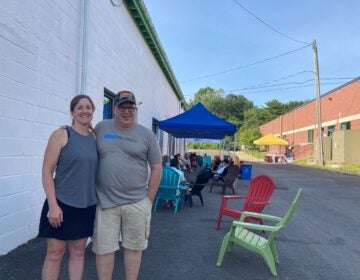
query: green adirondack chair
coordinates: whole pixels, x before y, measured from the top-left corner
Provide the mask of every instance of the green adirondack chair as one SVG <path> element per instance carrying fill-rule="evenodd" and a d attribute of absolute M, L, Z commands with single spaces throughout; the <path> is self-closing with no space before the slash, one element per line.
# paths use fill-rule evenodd
<path fill-rule="evenodd" d="M 259 254 L 263 257 L 270 270 L 273 275 L 277 276 L 276 267 L 275 263 L 279 263 L 278 256 L 274 240 L 277 233 L 288 224 L 291 218 L 294 214 L 298 206 L 299 198 L 302 189 L 299 189 L 289 209 L 283 218 L 259 213 L 249 212 L 243 212 L 239 221 L 234 221 L 230 230 L 225 236 L 222 243 L 216 265 L 221 267 L 225 252 L 231 252 L 232 246 L 234 243 Z M 248 223 L 244 222 L 244 219 L 249 216 L 256 217 L 277 222 L 275 226 Z M 249 229 L 253 230 L 268 231 L 272 232 L 267 239 L 259 235 L 248 230 Z"/>

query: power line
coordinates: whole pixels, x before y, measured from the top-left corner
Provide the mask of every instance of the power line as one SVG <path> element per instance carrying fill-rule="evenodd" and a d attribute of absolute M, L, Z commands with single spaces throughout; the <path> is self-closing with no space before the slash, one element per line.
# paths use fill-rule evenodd
<path fill-rule="evenodd" d="M 261 86 L 269 84 L 276 82 L 277 82 L 291 78 L 292 78 L 305 73 L 313 73 L 313 71 L 309 70 L 305 70 L 292 74 L 287 75 L 271 81 L 262 83 L 255 85 L 256 86 Z"/>
<path fill-rule="evenodd" d="M 320 80 L 352 80 L 357 78 L 355 77 L 351 77 L 347 78 L 341 77 L 343 78 L 320 78 Z"/>
<path fill-rule="evenodd" d="M 185 83 L 197 80 L 199 80 L 207 78 L 224 74 L 242 69 L 255 65 L 284 56 L 289 54 L 300 50 L 308 47 L 312 45 L 313 44 L 309 44 L 304 46 L 275 56 L 248 64 L 233 68 L 223 71 L 210 74 L 183 81 L 180 83 Z"/>
<path fill-rule="evenodd" d="M 305 44 L 310 44 L 305 42 L 293 38 L 281 32 L 277 29 L 273 27 L 272 26 L 261 19 L 252 12 L 245 7 L 237 1 L 235 0 L 233 0 L 235 3 L 252 16 L 269 28 L 275 32 L 288 39 L 294 41 L 298 43 Z"/>
<path fill-rule="evenodd" d="M 271 87 L 287 85 L 296 84 L 300 85 L 303 84 L 314 81 L 313 77 L 312 79 L 308 79 L 303 81 L 296 81 L 283 83 L 277 84 L 271 84 L 271 82 L 260 84 L 254 86 L 250 86 L 235 90 L 232 91 L 248 90 L 262 88 L 267 88 Z M 355 78 L 353 78 L 322 78 L 319 80 L 351 80 Z M 303 72 L 299 72 L 299 73 L 308 72 L 306 71 L 301 71 Z M 324 84 L 332 84 L 330 83 L 321 83 Z M 336 84 L 340 83 L 338 82 L 334 83 Z M 290 76 L 294 76 L 296 75 L 292 75 Z M 274 81 L 278 81 L 280 80 L 276 80 Z"/>
<path fill-rule="evenodd" d="M 246 90 L 253 89 L 266 88 L 278 86 L 289 85 L 293 84 L 300 85 L 310 82 L 312 82 L 315 80 L 313 79 L 303 80 L 305 81 L 295 82 L 297 81 L 291 82 L 281 83 L 269 85 L 256 86 L 246 87 L 238 90 Z"/>
<path fill-rule="evenodd" d="M 229 90 L 225 90 L 220 94 L 224 94 L 236 92 L 247 90 L 256 89 L 266 88 L 278 86 L 294 84 L 298 84 L 303 86 L 290 87 L 273 89 L 271 90 L 255 91 L 244 93 L 240 93 L 245 95 L 251 93 L 264 92 L 279 91 L 289 89 L 290 89 L 313 86 L 313 84 L 309 85 L 303 85 L 304 84 L 308 82 L 312 82 L 315 80 L 313 79 L 309 79 L 302 81 L 297 82 L 297 81 L 271 85 L 271 83 L 280 81 L 281 80 L 285 80 L 299 75 L 305 73 L 313 73 L 313 71 L 306 70 L 295 73 L 287 75 L 277 79 L 267 82 L 262 83 L 255 85 L 242 88 L 238 89 Z M 321 80 L 352 80 L 356 78 L 352 77 L 325 77 L 320 79 Z M 332 83 L 322 83 L 322 85 L 336 84 L 340 84 L 340 82 L 336 82 Z M 187 97 L 194 96 L 194 93 L 183 94 Z"/>
<path fill-rule="evenodd" d="M 242 92 L 239 94 L 243 95 L 246 95 L 254 93 L 268 92 L 281 91 L 291 89 L 302 88 L 314 86 L 315 85 L 311 84 L 309 85 L 305 85 L 290 87 L 281 88 L 266 90 L 252 91 L 246 92 Z M 339 84 L 341 84 L 341 82 L 335 82 L 331 83 L 322 83 L 322 85 Z M 223 91 L 226 93 L 231 92 L 235 92 L 240 90 L 233 90 L 231 91 Z"/>

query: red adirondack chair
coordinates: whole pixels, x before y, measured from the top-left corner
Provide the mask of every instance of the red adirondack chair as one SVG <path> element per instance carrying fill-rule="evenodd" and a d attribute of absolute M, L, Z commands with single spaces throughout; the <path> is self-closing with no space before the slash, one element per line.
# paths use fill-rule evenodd
<path fill-rule="evenodd" d="M 222 196 L 222 200 L 217 223 L 216 229 L 219 229 L 223 215 L 231 217 L 237 219 L 239 219 L 243 211 L 255 212 L 260 213 L 262 212 L 265 206 L 271 203 L 270 198 L 274 190 L 275 186 L 274 182 L 269 176 L 265 175 L 261 175 L 251 179 L 249 187 L 248 192 L 246 196 L 236 195 L 226 195 Z M 229 200 L 233 200 L 234 199 L 244 199 L 243 208 L 240 210 L 229 208 L 227 204 Z M 263 224 L 263 220 L 261 218 L 251 217 L 247 217 L 244 222 L 248 222 L 251 220 L 257 221 L 261 224 Z"/>

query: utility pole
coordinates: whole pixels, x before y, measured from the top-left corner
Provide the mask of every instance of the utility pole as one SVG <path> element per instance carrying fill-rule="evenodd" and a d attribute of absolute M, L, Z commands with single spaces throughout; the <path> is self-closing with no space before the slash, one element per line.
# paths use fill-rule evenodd
<path fill-rule="evenodd" d="M 319 160 L 322 167 L 324 165 L 323 152 L 323 143 L 322 130 L 321 109 L 320 88 L 319 73 L 318 56 L 316 40 L 314 40 L 312 44 L 314 52 L 314 70 L 315 76 L 316 96 L 316 106 L 317 118 L 318 134 L 319 144 L 318 142 L 319 150 Z"/>

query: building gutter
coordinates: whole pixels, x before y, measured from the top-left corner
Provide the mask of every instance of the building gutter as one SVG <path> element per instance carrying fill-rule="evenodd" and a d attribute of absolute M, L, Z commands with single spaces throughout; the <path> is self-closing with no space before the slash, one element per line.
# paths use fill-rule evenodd
<path fill-rule="evenodd" d="M 80 53 L 79 74 L 79 90 L 80 94 L 86 94 L 87 73 L 88 57 L 88 35 L 89 9 L 89 5 L 88 0 L 83 0 L 82 3 L 82 9 L 81 28 L 81 32 Z"/>
<path fill-rule="evenodd" d="M 142 0 L 124 0 L 124 3 L 143 37 L 146 43 L 150 49 L 153 55 L 169 83 L 176 95 L 179 101 L 185 100 L 171 67 L 164 50 L 159 39 L 150 17 L 144 4 Z M 185 108 L 183 102 L 183 108 Z"/>

